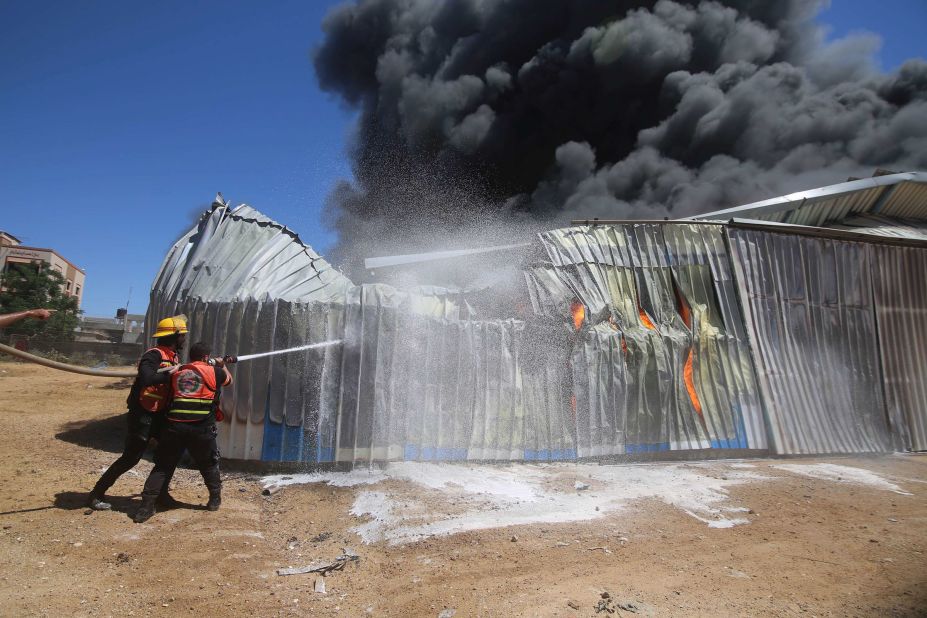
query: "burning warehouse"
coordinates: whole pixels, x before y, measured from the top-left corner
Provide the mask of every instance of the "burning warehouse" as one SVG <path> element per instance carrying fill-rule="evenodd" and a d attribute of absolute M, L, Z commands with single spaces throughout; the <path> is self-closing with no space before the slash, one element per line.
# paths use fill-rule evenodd
<path fill-rule="evenodd" d="M 469 284 L 400 286 L 383 283 L 354 284 L 302 242 L 295 233 L 245 205 L 233 208 L 219 199 L 170 250 L 153 285 L 146 325 L 159 316 L 183 313 L 190 317 L 191 339 L 210 341 L 214 349 L 242 355 L 333 341 L 340 343 L 252 360 L 237 366 L 235 386 L 223 394 L 222 450 L 227 457 L 247 460 L 350 463 L 393 460 L 568 460 L 599 457 L 701 457 L 770 454 L 868 453 L 927 449 L 927 189 L 927 175 L 906 172 L 848 182 L 686 219 L 651 222 L 576 221 L 571 227 L 537 233 L 529 243 L 456 258 L 474 271 L 479 256 L 501 254 L 508 273 L 500 277 L 469 277 Z"/>

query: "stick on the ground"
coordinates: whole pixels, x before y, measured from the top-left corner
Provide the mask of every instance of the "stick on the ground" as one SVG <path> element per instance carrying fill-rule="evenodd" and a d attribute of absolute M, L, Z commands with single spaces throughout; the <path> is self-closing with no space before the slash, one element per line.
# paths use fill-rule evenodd
<path fill-rule="evenodd" d="M 802 556 L 792 555 L 788 554 L 784 554 L 785 556 L 801 559 L 822 563 L 830 564 L 836 566 L 845 566 L 838 563 Z"/>

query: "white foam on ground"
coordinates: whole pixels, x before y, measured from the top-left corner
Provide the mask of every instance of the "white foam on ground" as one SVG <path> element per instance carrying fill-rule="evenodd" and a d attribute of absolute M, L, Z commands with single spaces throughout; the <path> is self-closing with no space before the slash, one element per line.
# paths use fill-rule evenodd
<path fill-rule="evenodd" d="M 387 478 L 383 471 L 378 469 L 356 469 L 349 472 L 337 473 L 328 473 L 320 472 L 316 473 L 266 476 L 262 480 L 265 488 L 270 487 L 283 487 L 288 485 L 322 483 L 337 487 L 351 487 L 359 485 L 374 484 Z"/>
<path fill-rule="evenodd" d="M 411 489 L 381 488 L 359 490 L 350 513 L 368 520 L 354 529 L 366 543 L 385 540 L 393 544 L 467 531 L 525 524 L 573 522 L 595 519 L 626 508 L 633 502 L 648 498 L 657 499 L 673 506 L 713 528 L 727 528 L 750 522 L 742 517 L 729 517 L 728 513 L 742 513 L 749 509 L 723 505 L 728 500 L 727 487 L 766 478 L 751 472 L 733 469 L 723 464 L 662 464 L 602 466 L 595 464 L 519 464 L 504 466 L 399 462 L 377 470 L 357 470 L 346 473 L 321 473 L 266 477 L 265 487 L 322 482 L 341 487 L 371 485 L 384 481 L 405 481 Z M 590 488 L 576 491 L 576 481 L 588 484 Z"/>
<path fill-rule="evenodd" d="M 913 495 L 895 484 L 888 481 L 876 473 L 864 469 L 836 464 L 822 463 L 814 464 L 778 464 L 770 467 L 811 478 L 863 485 L 904 495 Z"/>

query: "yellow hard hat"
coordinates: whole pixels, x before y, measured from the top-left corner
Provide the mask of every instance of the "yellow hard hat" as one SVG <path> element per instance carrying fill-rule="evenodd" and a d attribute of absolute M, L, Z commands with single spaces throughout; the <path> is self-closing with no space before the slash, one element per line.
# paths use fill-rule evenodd
<path fill-rule="evenodd" d="M 165 337 L 177 334 L 184 334 L 188 333 L 186 319 L 182 316 L 175 316 L 162 319 L 157 324 L 157 328 L 153 335 L 153 338 Z"/>

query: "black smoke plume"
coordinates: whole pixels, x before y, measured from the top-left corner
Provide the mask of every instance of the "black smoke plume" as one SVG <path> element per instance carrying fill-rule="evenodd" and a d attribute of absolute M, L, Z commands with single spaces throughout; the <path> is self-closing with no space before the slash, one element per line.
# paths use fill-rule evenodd
<path fill-rule="evenodd" d="M 927 168 L 927 61 L 912 59 L 892 74 L 879 73 L 874 63 L 878 38 L 863 34 L 827 44 L 814 18 L 823 3 L 804 0 L 657 1 L 543 0 L 362 0 L 337 6 L 324 21 L 325 40 L 313 57 L 319 84 L 360 112 L 352 153 L 356 183 L 342 182 L 330 197 L 329 215 L 339 235 L 338 256 L 343 259 L 489 241 L 509 242 L 519 231 L 564 223 L 571 217 L 636 218 L 679 217 L 868 175 L 877 167 L 905 170 Z M 486 228 L 507 231 L 487 239 Z"/>

